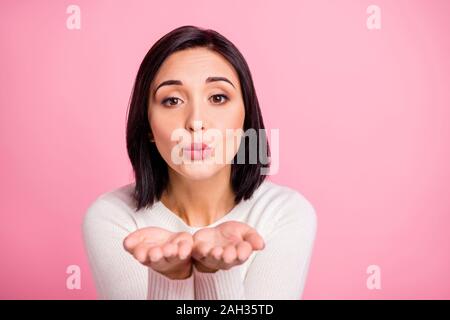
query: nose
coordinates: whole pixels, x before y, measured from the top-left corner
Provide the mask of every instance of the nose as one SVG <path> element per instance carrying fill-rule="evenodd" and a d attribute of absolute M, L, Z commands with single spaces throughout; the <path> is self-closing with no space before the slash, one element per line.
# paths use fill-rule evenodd
<path fill-rule="evenodd" d="M 204 122 L 201 120 L 190 120 L 189 123 L 187 130 L 191 132 L 191 133 L 195 133 L 198 131 L 202 132 L 201 131 L 205 130 Z"/>
<path fill-rule="evenodd" d="M 195 101 L 189 105 L 189 112 L 188 116 L 186 120 L 186 130 L 190 132 L 191 133 L 195 133 L 198 131 L 202 131 L 206 130 L 207 125 L 204 112 L 202 109 L 201 102 L 199 101 L 195 102 Z"/>

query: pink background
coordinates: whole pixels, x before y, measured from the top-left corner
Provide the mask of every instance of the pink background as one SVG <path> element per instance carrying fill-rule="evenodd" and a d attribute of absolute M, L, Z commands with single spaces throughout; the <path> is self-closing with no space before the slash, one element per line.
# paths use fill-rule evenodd
<path fill-rule="evenodd" d="M 245 56 L 251 68 L 267 128 L 280 129 L 280 166 L 278 174 L 269 178 L 275 182 L 293 187 L 307 197 L 317 210 L 319 225 L 314 253 L 304 294 L 304 299 L 387 299 L 450 298 L 450 96 L 450 1 L 208 1 L 3 1 L 0 6 L 1 57 L 0 68 L 0 252 L 0 298 L 45 299 L 94 299 L 96 295 L 81 237 L 81 222 L 86 209 L 96 196 L 131 181 L 132 174 L 125 148 L 125 126 L 126 108 L 136 72 L 143 57 L 157 39 L 174 28 L 186 24 L 216 29 L 235 43 Z M 66 267 L 73 264 L 79 265 L 82 272 L 82 290 L 67 290 L 66 285 Z M 66 29 L 66 7 L 75 3 L 81 7 L 81 30 Z M 381 7 L 381 30 L 368 30 L 366 9 L 371 3 Z M 381 267 L 381 290 L 368 290 L 366 269 L 371 263 Z"/>

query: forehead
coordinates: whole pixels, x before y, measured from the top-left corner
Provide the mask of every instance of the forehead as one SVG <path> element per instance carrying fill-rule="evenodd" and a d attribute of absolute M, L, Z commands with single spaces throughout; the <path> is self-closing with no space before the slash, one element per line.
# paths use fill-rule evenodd
<path fill-rule="evenodd" d="M 238 76 L 233 66 L 220 54 L 211 50 L 204 48 L 189 48 L 172 54 L 164 61 L 154 79 L 154 83 L 170 79 L 183 81 L 183 83 L 196 82 L 204 82 L 207 77 L 214 76 L 224 76 L 228 78 L 236 84 L 238 83 Z"/>

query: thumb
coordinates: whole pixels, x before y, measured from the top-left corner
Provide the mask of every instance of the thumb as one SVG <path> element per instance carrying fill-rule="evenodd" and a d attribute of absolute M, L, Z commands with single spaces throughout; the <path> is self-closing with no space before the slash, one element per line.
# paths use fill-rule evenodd
<path fill-rule="evenodd" d="M 262 237 L 254 230 L 251 230 L 245 234 L 243 238 L 245 241 L 249 242 L 252 247 L 253 250 L 260 250 L 264 249 L 265 245 L 265 243 Z"/>

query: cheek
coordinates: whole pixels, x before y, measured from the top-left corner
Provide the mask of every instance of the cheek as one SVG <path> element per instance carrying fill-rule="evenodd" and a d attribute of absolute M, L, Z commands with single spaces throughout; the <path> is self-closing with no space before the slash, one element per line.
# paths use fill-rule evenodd
<path fill-rule="evenodd" d="M 221 149 L 224 153 L 223 154 L 225 163 L 229 163 L 233 158 L 239 149 L 239 147 L 243 133 L 243 128 L 245 113 L 244 106 L 232 110 L 234 111 L 228 113 L 227 117 L 224 117 L 221 123 L 221 130 L 222 134 Z"/>
<path fill-rule="evenodd" d="M 162 157 L 167 160 L 171 153 L 172 148 L 177 142 L 171 140 L 172 134 L 176 128 L 168 121 L 166 121 L 155 116 L 150 122 L 150 124 L 155 140 L 156 146 Z"/>
<path fill-rule="evenodd" d="M 220 124 L 221 129 L 225 130 L 226 129 L 242 129 L 243 127 L 244 120 L 245 116 L 245 110 L 243 105 L 237 105 L 230 108 L 228 108 L 224 113 L 220 114 L 218 114 L 215 123 Z"/>
<path fill-rule="evenodd" d="M 162 111 L 157 108 L 149 111 L 149 121 L 151 129 L 155 137 L 155 139 L 161 142 L 165 142 L 170 141 L 171 135 L 174 129 L 176 128 L 177 124 L 175 117 L 170 117 L 170 115 Z"/>
<path fill-rule="evenodd" d="M 171 132 L 171 130 L 169 126 L 161 124 L 163 123 L 159 121 L 151 121 L 150 123 L 152 132 L 155 137 L 155 140 L 162 141 L 166 141 L 170 140 Z"/>

